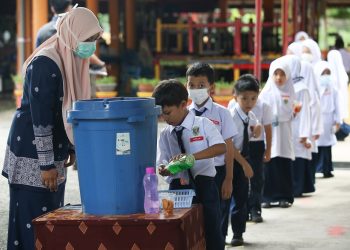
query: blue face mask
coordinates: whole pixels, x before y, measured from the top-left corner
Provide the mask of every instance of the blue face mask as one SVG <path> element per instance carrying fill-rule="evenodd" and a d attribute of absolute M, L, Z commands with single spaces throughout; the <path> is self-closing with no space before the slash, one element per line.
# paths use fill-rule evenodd
<path fill-rule="evenodd" d="M 77 56 L 84 59 L 88 58 L 95 52 L 96 48 L 96 41 L 92 41 L 94 42 L 79 42 L 77 47 L 75 51 L 74 52 Z"/>
<path fill-rule="evenodd" d="M 320 81 L 320 86 L 324 87 L 328 86 L 331 82 L 331 76 L 329 75 L 322 75 L 321 74 L 320 79 L 319 83 Z"/>

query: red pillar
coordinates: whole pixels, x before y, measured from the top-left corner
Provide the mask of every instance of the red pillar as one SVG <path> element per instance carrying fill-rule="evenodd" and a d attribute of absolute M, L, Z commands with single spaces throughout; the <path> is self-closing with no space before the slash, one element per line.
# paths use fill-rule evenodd
<path fill-rule="evenodd" d="M 282 45 L 283 50 L 282 53 L 285 54 L 288 46 L 288 14 L 289 0 L 281 0 L 282 2 L 281 6 L 282 8 L 282 37 L 283 47 Z"/>
<path fill-rule="evenodd" d="M 255 0 L 256 21 L 255 28 L 255 33 L 254 52 L 255 55 L 254 60 L 254 74 L 258 79 L 260 82 L 261 78 L 261 44 L 262 24 L 261 18 L 262 6 L 262 0 Z"/>

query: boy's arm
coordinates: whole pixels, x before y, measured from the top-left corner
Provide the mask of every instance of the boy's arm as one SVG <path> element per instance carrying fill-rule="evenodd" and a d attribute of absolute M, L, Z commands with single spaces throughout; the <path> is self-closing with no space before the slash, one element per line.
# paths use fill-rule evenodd
<path fill-rule="evenodd" d="M 194 153 L 193 155 L 196 161 L 197 160 L 212 158 L 223 154 L 226 152 L 226 144 L 224 143 L 220 143 L 211 146 L 201 151 Z"/>
<path fill-rule="evenodd" d="M 243 169 L 244 173 L 247 178 L 249 178 L 253 177 L 253 171 L 250 165 L 247 161 L 233 145 L 234 153 L 234 158 L 239 162 Z"/>
<path fill-rule="evenodd" d="M 226 145 L 225 162 L 226 173 L 225 178 L 222 185 L 221 194 L 222 199 L 226 200 L 231 198 L 232 190 L 233 170 L 234 153 L 233 146 L 232 137 L 225 140 Z"/>
<path fill-rule="evenodd" d="M 272 134 L 272 125 L 270 124 L 268 124 L 264 126 L 265 134 L 266 147 L 264 155 L 264 162 L 266 162 L 270 161 L 271 157 L 271 152 Z"/>

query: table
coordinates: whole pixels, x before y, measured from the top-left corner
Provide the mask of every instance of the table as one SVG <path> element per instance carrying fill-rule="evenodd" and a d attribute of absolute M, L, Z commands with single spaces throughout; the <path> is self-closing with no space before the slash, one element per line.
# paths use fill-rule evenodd
<path fill-rule="evenodd" d="M 174 209 L 174 215 L 165 218 L 163 214 L 148 215 L 144 214 L 121 215 L 99 216 L 90 215 L 82 213 L 81 206 L 66 206 L 41 216 L 33 220 L 35 236 L 35 246 L 37 250 L 53 250 L 57 249 L 76 250 L 82 249 L 86 250 L 93 249 L 103 250 L 112 249 L 122 250 L 126 249 L 135 250 L 141 250 L 145 249 L 152 250 L 160 249 L 169 250 L 175 249 L 182 250 L 189 249 L 200 250 L 205 249 L 205 240 L 202 207 L 199 205 L 194 205 L 190 208 L 182 209 Z"/>

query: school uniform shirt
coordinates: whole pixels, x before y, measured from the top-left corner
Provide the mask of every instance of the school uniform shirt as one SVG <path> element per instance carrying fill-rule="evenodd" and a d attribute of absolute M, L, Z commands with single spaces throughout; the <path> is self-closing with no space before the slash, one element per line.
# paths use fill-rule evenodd
<path fill-rule="evenodd" d="M 237 103 L 235 99 L 234 98 L 230 100 L 228 104 L 227 109 L 231 110 L 230 111 L 235 107 L 236 103 Z"/>
<path fill-rule="evenodd" d="M 311 148 L 307 149 L 301 142 L 300 144 L 300 138 L 311 138 L 311 120 L 310 99 L 310 95 L 307 87 L 302 80 L 294 84 L 294 88 L 296 96 L 296 100 L 301 103 L 301 108 L 300 112 L 296 113 L 296 114 L 292 122 L 293 142 L 294 147 L 295 157 L 311 160 L 312 156 Z"/>
<path fill-rule="evenodd" d="M 218 144 L 223 144 L 225 143 L 220 133 L 212 122 L 208 118 L 196 116 L 191 112 L 189 112 L 182 123 L 176 127 L 169 124 L 160 134 L 158 145 L 158 150 L 157 165 L 163 164 L 170 161 L 171 157 L 175 156 L 181 153 L 177 140 L 175 129 L 178 127 L 184 127 L 182 138 L 185 150 L 187 154 L 193 154 L 208 148 L 209 147 Z M 202 175 L 212 177 L 216 175 L 214 160 L 214 158 L 207 158 L 209 159 L 196 160 L 194 166 L 191 168 L 191 172 L 194 178 L 198 175 Z M 181 173 L 165 179 L 169 184 L 173 178 L 174 179 L 182 177 Z"/>
<path fill-rule="evenodd" d="M 314 72 L 313 67 L 310 62 L 302 61 L 301 64 L 301 68 L 300 75 L 304 78 L 304 82 L 309 90 L 310 96 L 311 121 L 311 130 L 312 136 L 322 134 L 323 130 L 322 116 L 321 113 L 320 95 L 320 91 L 318 81 Z M 312 153 L 317 153 L 317 148 L 316 141 L 311 138 L 312 149 Z"/>
<path fill-rule="evenodd" d="M 272 130 L 272 135 L 271 158 L 280 157 L 288 158 L 292 160 L 295 158 L 294 154 L 291 123 L 293 115 L 293 103 L 295 98 L 295 94 L 289 66 L 284 60 L 283 58 L 278 58 L 271 63 L 269 71 L 269 77 L 259 97 L 271 106 L 273 115 Z M 276 85 L 273 79 L 273 74 L 278 69 L 283 70 L 286 76 L 286 82 L 283 86 L 279 87 Z"/>
<path fill-rule="evenodd" d="M 256 138 L 251 136 L 250 141 L 264 141 L 265 139 L 265 135 L 264 126 L 271 124 L 272 124 L 273 118 L 272 110 L 270 105 L 258 98 L 257 102 L 255 106 L 252 110 L 252 111 L 255 116 L 257 120 L 262 126 L 262 131 L 259 137 Z"/>
<path fill-rule="evenodd" d="M 201 112 L 204 111 L 201 116 L 209 119 L 216 127 L 222 136 L 224 140 L 226 140 L 234 136 L 233 130 L 234 124 L 229 110 L 223 106 L 213 102 L 212 98 L 209 98 L 203 107 L 199 108 L 197 106 L 193 101 L 189 107 L 188 107 L 191 112 L 195 115 L 195 109 Z M 225 165 L 225 154 L 215 157 L 214 160 L 215 166 L 221 166 Z"/>
<path fill-rule="evenodd" d="M 339 105 L 339 96 L 337 90 L 335 89 L 333 80 L 330 77 L 330 81 L 319 81 L 320 85 L 321 103 L 321 109 L 323 121 L 323 127 L 324 129 L 316 143 L 317 143 L 317 146 L 333 146 L 336 142 L 336 138 L 334 134 L 334 127 L 335 123 L 341 123 L 341 113 Z M 316 77 L 321 78 L 322 72 L 326 69 L 330 69 L 330 63 L 326 61 L 322 61 L 315 65 L 315 73 Z"/>
<path fill-rule="evenodd" d="M 234 129 L 233 133 L 234 133 L 233 139 L 233 143 L 236 149 L 240 150 L 241 151 L 243 147 L 244 131 L 244 126 L 243 121 L 245 122 L 249 121 L 248 130 L 249 139 L 252 138 L 253 134 L 252 132 L 253 128 L 257 123 L 258 122 L 253 112 L 251 111 L 247 113 L 243 112 L 238 103 L 236 103 L 234 108 L 230 110 L 234 125 Z"/>

